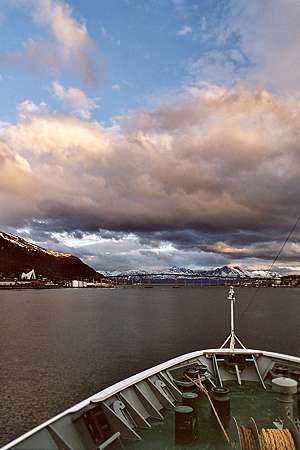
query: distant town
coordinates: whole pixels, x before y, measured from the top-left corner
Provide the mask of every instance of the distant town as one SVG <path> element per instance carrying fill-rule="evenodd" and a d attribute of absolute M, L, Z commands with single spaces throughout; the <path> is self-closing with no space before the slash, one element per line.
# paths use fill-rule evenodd
<path fill-rule="evenodd" d="M 110 277 L 116 286 L 121 286 L 125 287 L 131 286 L 135 286 L 147 288 L 152 288 L 156 286 L 169 286 L 173 288 L 191 287 L 198 288 L 204 287 L 228 286 L 233 285 L 239 287 L 300 287 L 300 278 L 294 275 L 288 276 L 280 276 L 265 278 L 245 278 L 225 276 L 223 277 L 214 277 L 216 276 L 207 277 L 189 276 L 171 277 L 152 275 L 136 275 L 132 276 L 126 275 L 118 275 Z"/>
<path fill-rule="evenodd" d="M 261 269 L 252 269 L 236 266 L 224 266 L 215 268 L 203 269 L 173 266 L 168 268 L 153 270 L 152 271 L 139 269 L 135 270 L 115 271 L 108 272 L 104 271 L 99 272 L 86 264 L 77 257 L 72 255 L 41 247 L 19 236 L 0 231 L 0 289 L 23 289 L 27 288 L 36 289 L 67 288 L 98 288 L 131 287 L 152 288 L 156 286 L 169 286 L 174 288 L 187 287 L 203 287 L 232 285 L 244 287 L 300 287 L 300 275 L 281 276 L 277 273 Z"/>
<path fill-rule="evenodd" d="M 221 269 L 215 269 L 210 276 L 203 276 L 194 273 L 147 273 L 143 272 L 125 273 L 114 274 L 109 277 L 95 280 L 93 279 L 82 279 L 51 280 L 39 274 L 37 276 L 34 268 L 23 272 L 18 276 L 5 277 L 0 274 L 0 289 L 8 289 L 29 288 L 33 289 L 70 288 L 102 288 L 125 287 L 133 287 L 152 288 L 156 286 L 168 286 L 173 288 L 192 287 L 207 287 L 232 285 L 242 287 L 300 287 L 300 277 L 295 275 L 281 276 L 274 274 L 267 276 L 254 277 L 242 276 L 234 272 L 234 269 L 226 268 L 228 272 L 214 272 Z"/>
<path fill-rule="evenodd" d="M 19 277 L 2 277 L 0 273 L 0 288 L 4 289 L 15 288 L 32 288 L 38 289 L 49 288 L 47 289 L 56 288 L 109 288 L 114 287 L 114 282 L 108 279 L 94 280 L 83 279 L 65 280 L 56 281 L 52 280 L 46 278 L 41 275 L 36 275 L 35 268 L 21 273 Z"/>

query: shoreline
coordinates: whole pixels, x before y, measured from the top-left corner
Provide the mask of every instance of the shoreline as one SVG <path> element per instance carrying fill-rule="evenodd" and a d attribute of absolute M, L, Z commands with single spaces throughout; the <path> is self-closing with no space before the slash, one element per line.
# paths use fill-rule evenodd
<path fill-rule="evenodd" d="M 132 289 L 136 288 L 141 289 L 148 289 L 153 288 L 166 287 L 180 289 L 187 289 L 210 288 L 226 288 L 231 285 L 230 282 L 229 284 L 219 285 L 220 284 L 212 285 L 183 285 L 179 286 L 174 284 L 166 284 L 140 285 L 119 285 L 108 287 L 91 287 L 93 286 L 85 287 L 56 286 L 38 286 L 40 287 L 32 286 L 0 286 L 0 290 L 37 290 L 70 289 L 74 290 L 93 289 L 113 289 L 117 288 L 122 289 Z M 234 285 L 234 287 L 239 288 L 258 288 L 256 289 L 264 288 L 275 289 L 282 288 L 284 289 L 289 288 L 293 288 L 297 289 L 299 286 L 256 286 L 242 286 Z"/>

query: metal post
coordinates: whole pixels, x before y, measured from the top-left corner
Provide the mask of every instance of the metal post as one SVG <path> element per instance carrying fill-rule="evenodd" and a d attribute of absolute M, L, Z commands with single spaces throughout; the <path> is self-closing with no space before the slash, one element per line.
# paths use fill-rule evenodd
<path fill-rule="evenodd" d="M 234 320 L 234 303 L 235 299 L 233 286 L 230 286 L 230 288 L 228 298 L 230 300 L 231 306 L 231 332 L 230 345 L 230 349 L 234 349 L 235 343 L 235 339 Z"/>
<path fill-rule="evenodd" d="M 230 286 L 228 297 L 228 299 L 230 302 L 231 316 L 231 320 L 230 333 L 223 344 L 222 343 L 221 349 L 222 347 L 223 349 L 229 340 L 229 347 L 232 351 L 235 347 L 236 340 L 238 344 L 243 348 L 245 348 L 240 339 L 236 336 L 235 332 L 234 319 L 234 309 L 235 295 L 233 286 Z"/>

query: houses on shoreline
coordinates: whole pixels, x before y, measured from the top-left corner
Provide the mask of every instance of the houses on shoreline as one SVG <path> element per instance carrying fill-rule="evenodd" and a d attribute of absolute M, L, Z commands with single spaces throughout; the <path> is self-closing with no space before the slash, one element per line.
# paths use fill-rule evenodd
<path fill-rule="evenodd" d="M 24 271 L 19 276 L 5 277 L 0 276 L 0 289 L 23 289 L 27 288 L 32 289 L 71 288 L 111 288 L 117 286 L 124 287 L 128 286 L 149 287 L 159 286 L 182 287 L 207 287 L 233 285 L 241 287 L 300 287 L 300 277 L 295 275 L 269 278 L 211 277 L 198 277 L 194 276 L 166 277 L 151 276 L 147 275 L 123 276 L 119 276 L 108 278 L 89 279 L 85 278 L 67 279 L 50 279 L 46 278 L 41 275 L 36 276 L 35 269 Z"/>
<path fill-rule="evenodd" d="M 37 289 L 66 288 L 109 288 L 114 287 L 115 283 L 108 279 L 93 280 L 85 279 L 69 279 L 58 281 L 54 280 L 50 280 L 40 275 L 36 276 L 35 270 L 31 268 L 31 270 L 23 272 L 19 277 L 1 277 L 0 273 L 0 289 L 15 289 L 22 288 Z"/>

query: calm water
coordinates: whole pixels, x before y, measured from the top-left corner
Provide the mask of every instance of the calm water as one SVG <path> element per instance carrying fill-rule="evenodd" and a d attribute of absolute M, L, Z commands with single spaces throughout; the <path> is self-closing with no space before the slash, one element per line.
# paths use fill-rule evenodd
<path fill-rule="evenodd" d="M 224 301 L 228 292 L 223 288 L 188 288 L 174 289 L 169 288 L 102 290 L 98 289 L 33 291 L 0 291 L 0 359 L 1 363 L 0 382 L 1 399 L 0 408 L 0 445 L 104 387 L 135 373 L 183 353 L 204 348 L 218 347 L 227 337 L 229 316 L 228 303 Z M 272 289 L 260 289 L 250 309 L 238 320 L 237 333 L 248 347 L 277 351 L 300 356 L 300 289 Z M 253 289 L 244 288 L 237 291 L 237 311 L 243 311 L 249 299 L 253 294 Z"/>

